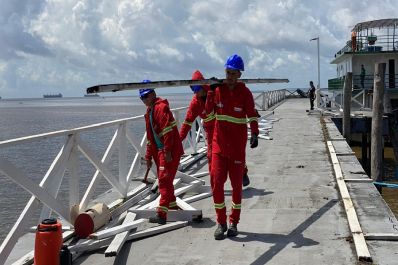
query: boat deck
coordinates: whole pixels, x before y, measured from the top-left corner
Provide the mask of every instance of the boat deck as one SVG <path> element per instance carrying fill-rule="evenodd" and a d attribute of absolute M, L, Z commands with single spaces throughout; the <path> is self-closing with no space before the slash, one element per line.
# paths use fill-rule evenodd
<path fill-rule="evenodd" d="M 344 177 L 363 232 L 367 235 L 376 235 L 373 239 L 369 236 L 366 245 L 375 264 L 398 264 L 398 242 L 381 240 L 380 234 L 387 235 L 396 240 L 398 232 L 398 222 L 366 175 L 350 149 L 334 125 L 325 118 L 326 124 L 320 121 L 324 118 L 316 114 L 308 114 L 306 110 L 309 104 L 308 99 L 289 99 L 275 109 L 275 114 L 269 118 L 276 119 L 270 134 L 274 140 L 260 139 L 258 149 L 247 149 L 247 162 L 251 184 L 243 190 L 243 196 L 241 220 L 238 226 L 240 233 L 236 238 L 229 238 L 219 241 L 214 240 L 213 234 L 216 227 L 215 214 L 211 197 L 190 204 L 203 212 L 203 221 L 199 223 L 191 222 L 185 227 L 158 235 L 126 243 L 117 257 L 105 257 L 103 250 L 80 256 L 73 264 L 263 264 L 358 264 L 357 248 L 354 244 L 348 220 L 336 181 L 335 172 L 328 148 L 327 141 L 333 144 Z M 226 185 L 226 199 L 227 209 L 231 204 L 231 189 L 228 181 Z M 194 166 L 191 170 L 208 170 L 203 163 L 199 169 Z M 203 178 L 209 185 L 209 176 Z"/>

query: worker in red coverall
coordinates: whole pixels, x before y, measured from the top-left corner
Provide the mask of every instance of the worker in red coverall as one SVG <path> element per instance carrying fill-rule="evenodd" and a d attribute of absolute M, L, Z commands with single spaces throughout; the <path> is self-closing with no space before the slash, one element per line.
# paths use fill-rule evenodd
<path fill-rule="evenodd" d="M 174 192 L 173 180 L 174 180 L 183 150 L 182 144 L 174 118 L 169 108 L 168 100 L 156 97 L 154 89 L 139 89 L 140 98 L 147 107 L 147 111 L 145 116 L 147 139 L 147 146 L 145 158 L 149 169 L 152 165 L 152 157 L 154 160 L 157 168 L 158 182 L 160 197 L 159 205 L 157 208 L 157 215 L 148 219 L 150 223 L 166 224 L 168 209 L 177 209 L 176 199 Z M 149 82 L 149 80 L 143 80 L 144 83 Z"/>
<path fill-rule="evenodd" d="M 204 129 L 206 134 L 207 146 L 207 155 L 209 168 L 209 172 L 211 172 L 211 168 L 212 142 L 215 119 L 214 111 L 206 115 L 205 107 L 206 99 L 209 86 L 205 85 L 195 85 L 190 88 L 195 94 L 193 97 L 188 108 L 185 119 L 180 130 L 180 137 L 182 141 L 184 140 L 191 129 L 192 124 L 198 116 L 202 119 Z M 247 174 L 248 170 L 246 166 L 244 168 L 244 173 L 242 182 L 244 187 L 250 185 L 250 180 Z M 200 71 L 197 70 L 192 73 L 192 80 L 203 80 L 205 79 Z"/>
<path fill-rule="evenodd" d="M 214 235 L 216 240 L 224 239 L 224 233 L 227 232 L 227 237 L 235 237 L 238 233 L 237 225 L 240 218 L 242 195 L 242 177 L 244 172 L 247 137 L 247 122 L 250 123 L 251 134 L 250 145 L 252 149 L 258 146 L 258 129 L 257 114 L 255 110 L 254 101 L 252 94 L 245 84 L 237 80 L 241 77 L 241 71 L 244 71 L 244 64 L 242 58 L 237 55 L 232 55 L 227 61 L 225 65 L 226 79 L 221 83 L 211 85 L 207 96 L 206 105 L 206 113 L 210 113 L 214 111 L 216 119 L 213 137 L 212 148 L 211 183 L 212 188 L 214 205 L 216 212 L 218 225 Z M 229 229 L 227 226 L 227 221 L 224 191 L 224 185 L 227 179 L 228 175 L 231 182 L 232 190 L 232 203 L 231 212 L 229 218 Z"/>
<path fill-rule="evenodd" d="M 206 98 L 209 87 L 206 85 L 195 85 L 190 87 L 195 94 L 192 99 L 188 108 L 185 119 L 181 127 L 180 132 L 180 137 L 182 141 L 184 140 L 191 129 L 192 124 L 198 116 L 202 119 L 204 129 L 206 134 L 207 146 L 207 155 L 209 168 L 209 172 L 211 172 L 211 152 L 212 141 L 215 119 L 214 112 L 206 114 L 205 109 Z M 204 78 L 200 71 L 196 70 L 192 76 L 192 80 L 203 80 Z"/>

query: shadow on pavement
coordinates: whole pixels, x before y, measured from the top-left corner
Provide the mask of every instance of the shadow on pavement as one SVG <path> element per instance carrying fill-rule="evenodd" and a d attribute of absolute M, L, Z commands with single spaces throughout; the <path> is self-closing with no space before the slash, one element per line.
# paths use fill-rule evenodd
<path fill-rule="evenodd" d="M 262 196 L 272 194 L 275 192 L 269 191 L 264 190 L 266 189 L 259 189 L 251 187 L 247 187 L 249 188 L 244 188 L 242 192 L 242 198 L 245 199 Z M 225 190 L 224 194 L 226 195 L 224 196 L 232 196 L 232 190 Z"/>
<path fill-rule="evenodd" d="M 273 246 L 254 261 L 250 264 L 254 265 L 265 264 L 268 262 L 281 251 L 290 243 L 295 243 L 294 248 L 299 248 L 305 246 L 310 246 L 319 244 L 319 242 L 313 240 L 308 238 L 303 237 L 302 233 L 315 222 L 338 202 L 338 200 L 334 199 L 329 201 L 322 207 L 294 229 L 294 230 L 287 235 L 275 234 L 265 234 L 246 232 L 243 231 L 239 233 L 238 237 L 230 238 L 232 240 L 238 242 L 243 242 L 258 241 L 266 243 L 273 243 Z"/>

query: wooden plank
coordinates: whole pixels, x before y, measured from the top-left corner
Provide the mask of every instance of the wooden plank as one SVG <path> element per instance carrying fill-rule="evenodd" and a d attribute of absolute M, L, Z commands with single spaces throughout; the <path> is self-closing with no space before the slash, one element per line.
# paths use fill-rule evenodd
<path fill-rule="evenodd" d="M 159 197 L 159 195 L 155 193 L 149 193 L 149 195 L 142 200 L 136 205 L 130 208 L 135 209 L 141 209 L 139 208 L 144 207 L 150 203 L 154 200 Z"/>
<path fill-rule="evenodd" d="M 189 191 L 194 189 L 199 186 L 203 185 L 203 181 L 201 180 L 194 180 L 196 181 L 192 181 L 189 185 L 179 188 L 174 191 L 176 197 Z"/>
<path fill-rule="evenodd" d="M 398 233 L 366 233 L 365 236 L 366 240 L 384 241 L 398 241 Z"/>
<path fill-rule="evenodd" d="M 146 237 L 170 231 L 186 226 L 189 222 L 184 221 L 180 222 L 175 222 L 159 226 L 154 227 L 138 232 L 128 235 L 127 241 L 140 239 Z M 92 251 L 97 249 L 102 248 L 110 244 L 113 238 L 106 238 L 99 240 L 87 240 L 83 243 L 74 245 L 70 247 L 70 251 L 80 253 L 86 251 Z"/>
<path fill-rule="evenodd" d="M 179 208 L 181 208 L 183 210 L 196 210 L 195 208 L 190 205 L 186 202 L 179 198 L 176 198 L 176 202 Z"/>
<path fill-rule="evenodd" d="M 201 182 L 204 186 L 205 182 L 205 181 L 192 176 L 187 174 L 180 171 L 177 171 L 175 178 L 181 178 L 183 182 L 187 183 L 191 183 L 195 181 L 198 181 Z"/>
<path fill-rule="evenodd" d="M 148 209 L 152 209 L 156 208 L 159 204 L 160 198 L 160 196 L 157 196 L 155 200 L 153 200 L 146 204 L 141 206 L 138 208 L 137 209 L 141 210 Z"/>
<path fill-rule="evenodd" d="M 371 179 L 344 179 L 345 182 L 358 183 L 370 183 L 374 181 Z"/>
<path fill-rule="evenodd" d="M 130 230 L 137 227 L 141 224 L 146 222 L 146 220 L 142 219 L 140 219 L 135 221 L 127 223 L 122 223 L 124 224 L 120 225 L 107 229 L 99 231 L 95 233 L 90 234 L 89 237 L 97 240 L 115 235 L 122 232 Z"/>
<path fill-rule="evenodd" d="M 213 196 L 212 195 L 211 191 L 206 193 L 202 193 L 186 198 L 183 199 L 184 202 L 189 203 L 195 202 L 205 198 Z"/>
<path fill-rule="evenodd" d="M 105 251 L 105 257 L 109 257 L 116 256 L 119 252 L 127 239 L 129 232 L 129 230 L 120 233 L 116 235 L 108 247 Z M 136 214 L 129 212 L 128 212 L 123 224 L 125 224 L 133 222 L 136 216 Z"/>
<path fill-rule="evenodd" d="M 114 209 L 111 213 L 111 215 L 112 217 L 117 216 L 126 211 L 134 205 L 141 201 L 142 200 L 150 194 L 151 192 L 149 188 L 146 188 L 139 193 L 129 199 L 120 206 Z"/>
<path fill-rule="evenodd" d="M 202 215 L 202 210 L 198 210 L 194 209 L 196 210 L 172 210 L 168 211 L 167 217 L 167 221 L 169 222 L 180 221 L 193 221 L 191 220 Z M 149 210 L 145 210 L 131 209 L 128 211 L 135 213 L 136 213 L 138 218 L 148 218 L 155 215 L 156 214 L 156 210 L 155 209 Z"/>
<path fill-rule="evenodd" d="M 348 156 L 355 155 L 355 153 L 354 152 L 350 152 L 348 153 L 336 153 L 337 156 Z"/>
<path fill-rule="evenodd" d="M 207 170 L 206 172 L 202 172 L 190 175 L 193 177 L 198 178 L 209 175 L 210 174 Z"/>
<path fill-rule="evenodd" d="M 341 168 L 335 152 L 335 150 L 331 141 L 327 141 L 327 145 L 329 150 L 333 166 L 337 183 L 346 213 L 350 230 L 353 237 L 355 247 L 358 260 L 361 261 L 372 261 L 372 258 L 368 249 L 358 218 L 348 190 L 344 180 Z"/>

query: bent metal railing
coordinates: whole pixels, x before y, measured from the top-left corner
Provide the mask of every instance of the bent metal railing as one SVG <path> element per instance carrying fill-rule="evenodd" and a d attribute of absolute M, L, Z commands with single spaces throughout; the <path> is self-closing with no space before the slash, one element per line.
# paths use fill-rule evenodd
<path fill-rule="evenodd" d="M 64 137 L 64 141 L 55 158 L 38 184 L 29 178 L 29 174 L 20 168 L 18 162 L 12 161 L 4 157 L 0 157 L 0 172 L 32 195 L 17 220 L 0 246 L 0 264 L 4 264 L 19 238 L 30 230 L 29 224 L 34 217 L 34 213 L 42 206 L 39 220 L 50 217 L 53 211 L 67 224 L 72 225 L 70 213 L 71 207 L 78 205 L 80 211 L 86 210 L 95 193 L 102 175 L 119 195 L 120 199 L 126 198 L 129 190 L 130 183 L 137 174 L 140 166 L 140 160 L 145 154 L 145 145 L 146 134 L 141 139 L 128 127 L 137 122 L 143 122 L 144 115 L 128 118 L 115 120 L 67 130 L 63 130 L 13 139 L 0 142 L 0 150 L 10 147 L 35 142 L 52 139 L 56 137 Z M 83 135 L 103 128 L 114 128 L 114 133 L 102 157 L 98 157 L 92 146 L 84 139 Z M 255 97 L 255 104 L 260 110 L 265 110 L 285 99 L 286 89 L 263 92 Z M 95 168 L 95 172 L 80 201 L 79 155 L 83 155 Z M 196 122 L 184 143 L 184 147 L 190 147 L 192 152 L 196 154 L 199 141 L 205 139 L 201 122 Z M 69 176 L 67 201 L 58 198 L 60 187 L 67 170 Z M 117 152 L 118 161 L 118 176 L 113 173 L 109 166 L 112 155 Z M 187 107 L 173 109 L 172 111 L 179 127 L 183 118 L 181 114 L 186 111 Z M 128 147 L 135 152 L 132 161 L 127 160 Z M 156 170 L 151 168 L 152 174 L 156 177 Z"/>

